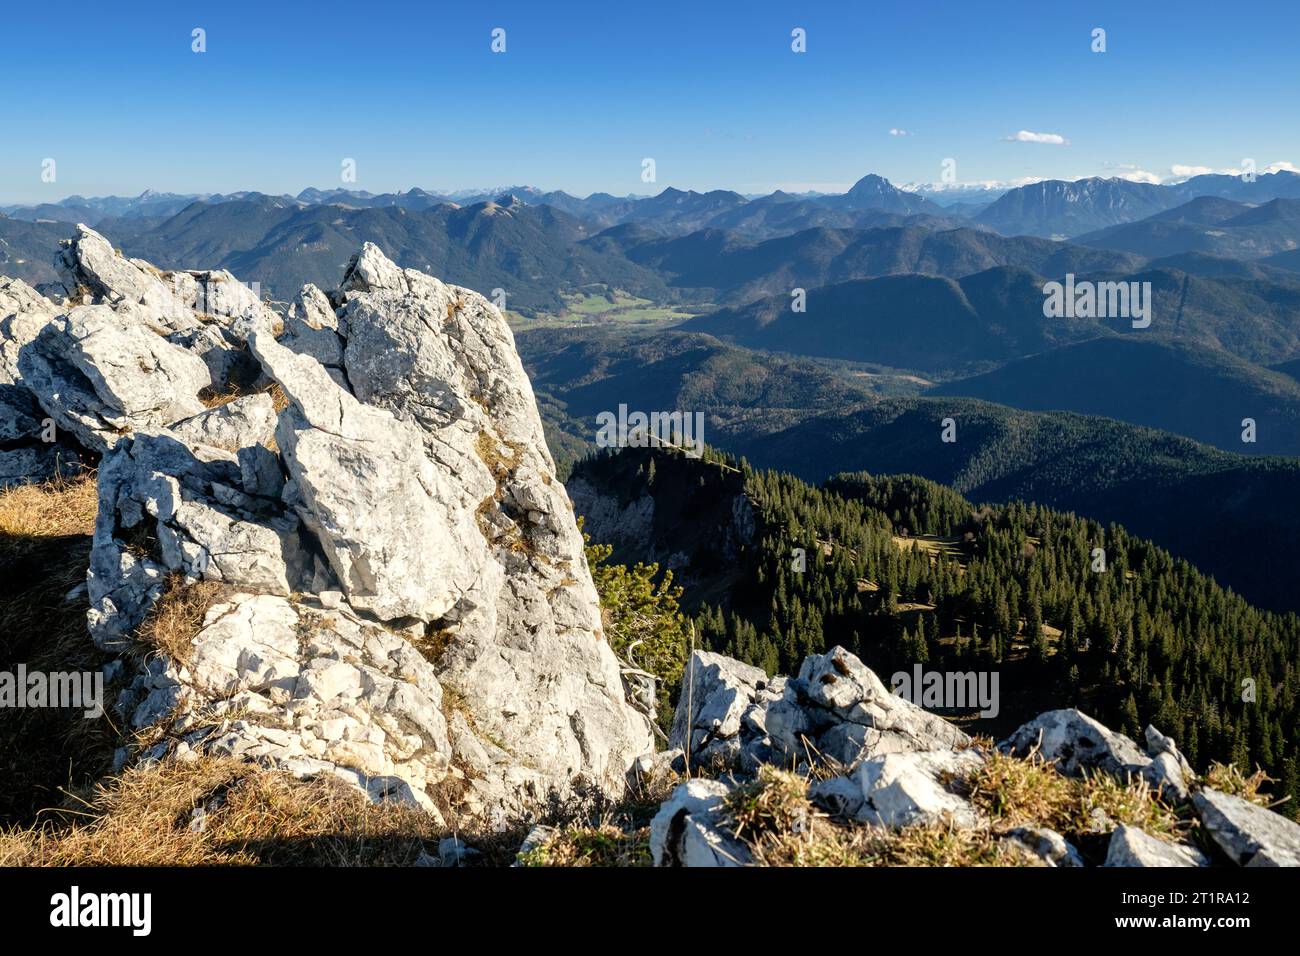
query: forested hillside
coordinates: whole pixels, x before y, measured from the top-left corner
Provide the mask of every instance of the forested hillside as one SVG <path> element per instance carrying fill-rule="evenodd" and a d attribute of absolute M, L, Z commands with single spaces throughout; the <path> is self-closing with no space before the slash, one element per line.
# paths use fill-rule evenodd
<path fill-rule="evenodd" d="M 781 472 L 760 472 L 713 452 L 699 461 L 660 450 L 625 449 L 584 460 L 574 470 L 577 506 L 588 511 L 587 529 L 594 539 L 616 538 L 621 560 L 657 561 L 688 570 L 683 603 L 695 616 L 699 643 L 778 673 L 796 669 L 805 655 L 842 644 L 883 675 L 919 662 L 932 669 L 997 670 L 1002 678 L 999 730 L 1046 706 L 1079 706 L 1108 724 L 1136 735 L 1148 721 L 1167 729 L 1197 766 L 1216 760 L 1261 766 L 1297 796 L 1297 740 L 1300 729 L 1300 618 L 1261 611 L 1168 552 L 1124 530 L 1034 505 L 974 506 L 949 489 L 916 477 L 881 478 L 862 473 L 839 476 L 818 487 Z M 712 516 L 713 522 L 690 523 L 691 514 Z"/>

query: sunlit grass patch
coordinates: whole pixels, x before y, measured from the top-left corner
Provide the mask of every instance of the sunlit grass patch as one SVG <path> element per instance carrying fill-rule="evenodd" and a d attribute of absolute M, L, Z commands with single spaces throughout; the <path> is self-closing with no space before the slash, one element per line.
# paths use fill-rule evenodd
<path fill-rule="evenodd" d="M 409 865 L 416 861 L 429 842 L 444 836 L 433 817 L 415 807 L 396 803 L 374 804 L 342 782 L 326 777 L 304 781 L 230 757 L 134 768 L 106 782 L 79 812 L 66 812 L 33 828 L 0 830 L 0 866 L 169 866 L 235 864 L 339 866 L 360 865 Z"/>

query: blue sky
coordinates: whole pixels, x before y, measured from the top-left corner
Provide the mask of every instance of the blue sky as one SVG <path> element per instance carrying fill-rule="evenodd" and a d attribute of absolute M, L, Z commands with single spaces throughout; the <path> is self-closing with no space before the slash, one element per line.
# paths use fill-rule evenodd
<path fill-rule="evenodd" d="M 574 192 L 647 193 L 666 187 L 839 191 L 869 171 L 900 183 L 937 181 L 944 158 L 954 158 L 959 182 L 1106 175 L 1167 178 L 1183 167 L 1233 168 L 1248 156 L 1262 169 L 1279 161 L 1300 165 L 1300 3 L 990 3 L 577 3 L 353 3 L 79 3 L 10 5 L 5 14 L 5 133 L 0 145 L 0 202 L 33 202 L 82 195 L 259 190 L 276 193 L 343 185 L 379 192 L 418 186 L 436 190 L 524 183 Z M 1066 144 L 1007 141 L 1021 131 L 1064 137 Z M 791 52 L 791 29 L 807 30 L 807 53 Z M 641 183 L 641 161 L 655 158 L 657 183 Z M 1094 27 L 1106 29 L 1107 52 L 1089 50 Z M 207 53 L 191 52 L 193 28 L 206 29 Z M 491 52 L 491 30 L 506 29 L 506 53 Z M 343 159 L 356 160 L 356 183 L 340 182 Z M 56 159 L 56 182 L 40 181 L 45 158 Z"/>

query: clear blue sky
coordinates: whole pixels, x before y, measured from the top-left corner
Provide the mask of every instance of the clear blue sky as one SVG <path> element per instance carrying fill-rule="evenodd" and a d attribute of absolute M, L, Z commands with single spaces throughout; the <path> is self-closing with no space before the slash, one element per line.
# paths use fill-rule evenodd
<path fill-rule="evenodd" d="M 0 145 L 0 202 L 37 201 L 82 195 L 259 190 L 276 193 L 339 185 L 343 158 L 357 160 L 357 188 L 379 191 L 529 184 L 573 192 L 654 193 L 667 186 L 763 192 L 776 187 L 836 190 L 873 171 L 899 183 L 939 180 L 942 159 L 954 157 L 958 181 L 1125 174 L 1170 177 L 1175 166 L 1234 167 L 1243 159 L 1300 164 L 1300 3 L 972 3 L 644 2 L 640 3 L 234 2 L 9 4 L 5 13 L 5 133 Z M 1022 130 L 1065 137 L 1067 145 L 1005 141 Z M 644 156 L 658 163 L 654 187 L 639 181 Z M 1106 28 L 1108 52 L 1090 52 L 1092 28 Z M 792 53 L 790 31 L 807 29 L 807 53 Z M 507 52 L 492 54 L 490 31 L 505 28 Z M 190 51 L 195 26 L 207 31 L 207 53 Z M 41 182 L 41 161 L 57 160 L 57 182 Z"/>

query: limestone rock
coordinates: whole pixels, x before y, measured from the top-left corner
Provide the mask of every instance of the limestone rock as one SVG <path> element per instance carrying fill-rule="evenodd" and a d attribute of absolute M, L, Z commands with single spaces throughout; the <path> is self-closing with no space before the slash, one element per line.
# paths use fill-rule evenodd
<path fill-rule="evenodd" d="M 58 403 L 62 415 L 102 454 L 100 504 L 87 587 L 92 636 L 103 649 L 123 650 L 169 581 L 221 583 L 220 600 L 184 661 L 156 655 L 130 682 L 118 709 L 134 728 L 165 723 L 171 733 L 139 760 L 217 752 L 268 762 L 299 775 L 331 773 L 378 799 L 408 799 L 437 812 L 500 826 L 554 799 L 623 792 L 633 760 L 653 749 L 649 723 L 627 702 L 620 666 L 601 633 L 600 609 L 571 507 L 547 450 L 536 405 L 504 319 L 482 296 L 394 266 L 373 245 L 361 250 L 336 293 L 303 290 L 277 342 L 278 319 L 227 273 L 162 271 L 122 257 L 84 228 L 61 256 L 77 299 L 97 304 L 48 309 L 20 289 L 10 296 L 24 310 L 23 385 Z M 200 388 L 235 392 L 225 372 L 245 359 L 289 401 L 278 415 L 268 395 L 252 394 L 208 410 L 195 397 Z M 83 328 L 101 336 L 87 348 Z"/>
<path fill-rule="evenodd" d="M 1196 848 L 1186 844 L 1169 842 L 1154 837 L 1135 827 L 1121 825 L 1116 828 L 1111 837 L 1104 866 L 1109 867 L 1203 867 L 1209 865 L 1208 858 Z"/>
<path fill-rule="evenodd" d="M 795 687 L 800 698 L 808 702 L 809 729 L 815 733 L 817 749 L 847 766 L 867 756 L 963 746 L 970 738 L 953 724 L 890 692 L 875 674 L 857 658 L 842 648 L 837 647 L 822 655 L 811 655 L 803 661 Z M 797 754 L 801 743 L 792 732 L 773 733 L 774 741 L 788 753 Z"/>
<path fill-rule="evenodd" d="M 522 859 L 535 850 L 541 849 L 554 840 L 560 831 L 555 827 L 540 824 L 531 828 L 525 837 L 517 852 L 515 861 L 512 865 L 517 867 L 523 865 Z"/>
<path fill-rule="evenodd" d="M 1143 777 L 1167 800 L 1173 803 L 1184 803 L 1190 794 L 1188 781 L 1193 781 L 1197 778 L 1190 765 L 1178 749 L 1172 739 L 1160 733 L 1154 726 L 1148 725 L 1145 730 L 1146 750 L 1152 761 L 1141 772 Z"/>
<path fill-rule="evenodd" d="M 341 388 L 315 359 L 290 352 L 264 332 L 251 332 L 249 346 L 288 397 L 292 406 L 281 416 L 276 435 L 304 521 L 316 533 L 351 605 L 387 621 L 411 617 L 427 623 L 442 617 L 467 595 L 478 576 L 485 556 L 472 516 L 463 513 L 450 520 L 445 503 L 454 496 L 446 478 L 424 454 L 421 432 L 384 409 L 365 405 Z"/>
<path fill-rule="evenodd" d="M 164 273 L 144 263 L 122 257 L 103 236 L 83 224 L 77 224 L 75 236 L 65 241 L 54 261 L 66 294 L 73 303 L 101 303 L 108 307 L 125 307 L 133 311 L 146 326 L 160 335 L 195 328 L 199 323 L 193 311 L 182 296 L 164 280 Z"/>
<path fill-rule="evenodd" d="M 1192 803 L 1206 829 L 1217 844 L 1232 861 L 1244 866 L 1300 866 L 1300 825 L 1272 811 L 1244 799 L 1209 788 L 1204 788 L 1192 796 Z"/>
<path fill-rule="evenodd" d="M 660 782 L 672 779 L 678 775 L 684 774 L 686 769 L 684 752 L 678 748 L 670 750 L 640 755 L 634 762 L 628 772 L 628 784 L 635 790 L 643 792 Z"/>
<path fill-rule="evenodd" d="M 1085 862 L 1077 850 L 1056 831 L 1045 827 L 1017 827 L 1007 832 L 1003 839 L 1014 844 L 1030 855 L 1039 859 L 1047 866 L 1073 868 L 1085 866 Z"/>
<path fill-rule="evenodd" d="M 698 778 L 677 786 L 651 822 L 650 850 L 655 866 L 722 867 L 744 866 L 751 861 L 748 850 L 721 827 L 723 803 L 731 788 L 721 781 Z"/>
<path fill-rule="evenodd" d="M 197 394 L 211 383 L 203 361 L 146 329 L 130 312 L 116 312 L 106 306 L 79 306 L 48 322 L 34 339 L 21 349 L 18 364 L 22 380 L 60 427 L 73 433 L 86 448 L 103 453 L 123 437 L 136 431 L 156 429 L 205 410 Z"/>
<path fill-rule="evenodd" d="M 255 445 L 266 445 L 273 440 L 276 426 L 276 415 L 271 397 L 266 394 L 254 394 L 237 399 L 171 425 L 168 430 L 183 441 L 192 444 L 203 444 L 233 452 Z"/>
<path fill-rule="evenodd" d="M 1094 719 L 1075 709 L 1062 709 L 1047 712 L 1021 726 L 1006 740 L 998 745 L 1002 751 L 1025 757 L 1035 750 L 1046 760 L 1053 762 L 1059 772 L 1076 777 L 1086 770 L 1099 770 L 1121 777 L 1139 774 L 1151 761 L 1128 737 L 1113 732 Z"/>
<path fill-rule="evenodd" d="M 285 321 L 285 329 L 279 340 L 286 347 L 295 352 L 313 357 L 322 365 L 342 384 L 343 353 L 345 340 L 340 333 L 339 322 L 328 299 L 322 291 L 313 285 L 307 285 L 301 291 L 291 306 Z"/>
<path fill-rule="evenodd" d="M 235 319 L 254 318 L 271 326 L 279 323 L 270 309 L 261 302 L 257 293 L 225 270 L 162 271 L 143 261 L 121 257 L 104 237 L 82 224 L 55 259 L 68 305 L 97 304 L 105 306 L 203 360 L 213 386 L 220 392 L 233 386 L 246 390 L 258 387 L 257 368 L 233 330 Z"/>
<path fill-rule="evenodd" d="M 160 592 L 167 574 L 177 572 L 192 580 L 216 581 L 237 588 L 282 595 L 310 587 L 317 575 L 313 542 L 299 534 L 299 519 L 276 504 L 254 498 L 242 490 L 242 472 L 236 454 L 204 444 L 188 444 L 166 431 L 121 441 L 100 463 L 99 506 L 88 577 L 91 634 L 102 647 L 116 644 L 137 627 Z M 132 538 L 141 538 L 148 547 L 130 547 Z"/>
<path fill-rule="evenodd" d="M 687 686 L 680 695 L 669 746 L 685 748 L 690 727 L 691 764 L 752 774 L 763 763 L 781 762 L 803 764 L 813 760 L 831 761 L 845 769 L 878 755 L 964 746 L 970 738 L 951 723 L 889 692 L 875 674 L 850 653 L 838 647 L 823 655 L 811 655 L 805 660 L 796 679 L 769 678 L 760 670 L 714 653 L 697 651 L 687 666 Z"/>
<path fill-rule="evenodd" d="M 19 385 L 22 378 L 18 363 L 21 352 L 59 312 L 54 303 L 44 297 L 25 283 L 16 278 L 0 277 L 0 384 Z"/>
<path fill-rule="evenodd" d="M 782 677 L 771 681 L 764 671 L 719 654 L 696 650 L 686 667 L 686 684 L 681 691 L 668 746 L 688 752 L 692 767 L 723 769 L 741 767 L 754 770 L 762 755 L 761 748 L 766 739 L 765 710 L 769 703 L 780 698 L 785 682 Z"/>
<path fill-rule="evenodd" d="M 542 778 L 565 790 L 579 777 L 607 789 L 620 790 L 632 759 L 653 749 L 648 720 L 627 705 L 619 665 L 601 634 L 600 612 L 573 512 L 546 445 L 531 387 L 516 351 L 508 324 L 493 305 L 476 293 L 395 265 L 368 243 L 349 265 L 339 290 L 331 297 L 344 347 L 344 379 L 359 400 L 421 430 L 425 454 L 446 481 L 446 497 L 440 501 L 452 530 L 477 529 L 459 561 L 479 571 L 459 601 L 435 625 L 446 638 L 441 664 L 444 682 L 462 691 L 475 726 L 516 753 L 529 753 Z M 487 750 L 489 762 L 499 768 L 501 761 Z"/>
<path fill-rule="evenodd" d="M 894 828 L 948 820 L 960 826 L 974 826 L 980 817 L 971 804 L 954 790 L 952 783 L 978 769 L 983 759 L 974 751 L 935 750 L 891 753 L 864 760 L 850 779 L 856 786 L 855 801 L 842 806 L 840 812 L 865 823 Z M 824 798 L 826 790 L 817 795 Z"/>
<path fill-rule="evenodd" d="M 232 755 L 272 764 L 297 774 L 329 773 L 372 795 L 413 802 L 437 813 L 437 803 L 429 793 L 455 774 L 441 688 L 434 668 L 404 639 L 345 610 L 330 611 L 271 595 L 238 593 L 209 609 L 203 629 L 196 635 L 187 667 L 155 676 L 136 712 L 146 722 L 167 721 L 193 751 Z"/>

